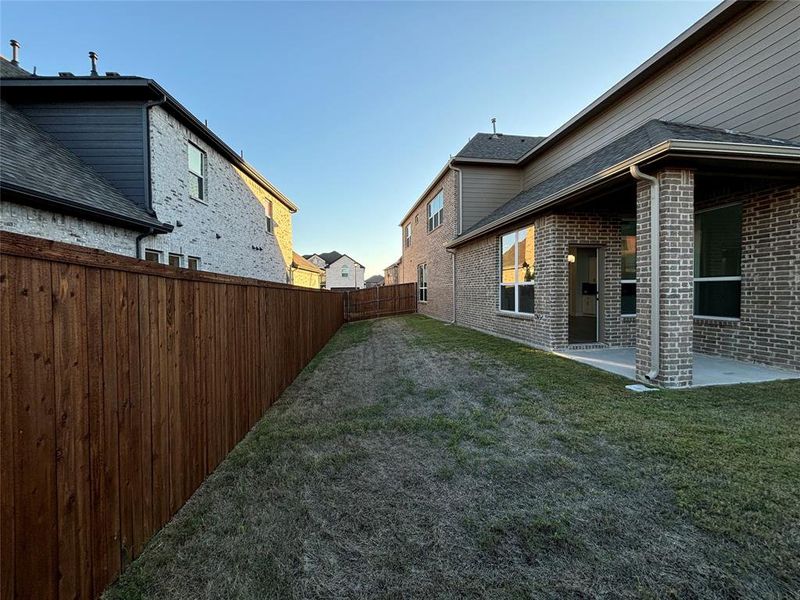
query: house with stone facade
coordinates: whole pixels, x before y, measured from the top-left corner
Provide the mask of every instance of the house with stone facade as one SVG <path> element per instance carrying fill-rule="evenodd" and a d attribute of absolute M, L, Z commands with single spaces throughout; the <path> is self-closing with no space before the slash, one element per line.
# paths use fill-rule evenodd
<path fill-rule="evenodd" d="M 20 67 L 16 55 L 13 61 L 0 59 L 2 98 L 2 134 L 0 138 L 0 187 L 3 196 L 0 224 L 4 230 L 96 248 L 188 269 L 199 269 L 280 282 L 290 281 L 292 258 L 292 215 L 298 208 L 278 189 L 152 79 L 98 73 L 93 59 L 91 75 L 34 76 Z"/>
<path fill-rule="evenodd" d="M 800 3 L 728 1 L 721 4 L 546 139 L 536 141 L 518 154 L 479 155 L 480 170 L 493 178 L 471 176 L 475 165 L 462 164 L 463 149 L 444 167 L 403 220 L 403 280 L 418 282 L 422 312 L 547 350 L 619 349 L 616 359 L 626 362 L 637 379 L 670 388 L 694 384 L 694 362 L 709 355 L 800 371 L 800 33 Z M 429 221 L 439 193 L 444 195 L 441 221 Z M 479 133 L 481 150 L 498 138 Z"/>
<path fill-rule="evenodd" d="M 335 251 L 321 253 L 307 254 L 302 257 L 323 270 L 322 285 L 324 289 L 341 291 L 365 288 L 365 267 L 349 256 Z"/>

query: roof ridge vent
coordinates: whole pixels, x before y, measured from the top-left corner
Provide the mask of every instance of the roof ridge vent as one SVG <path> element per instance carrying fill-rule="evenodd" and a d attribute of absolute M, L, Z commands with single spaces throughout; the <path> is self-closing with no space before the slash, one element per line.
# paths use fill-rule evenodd
<path fill-rule="evenodd" d="M 75 77 L 75 75 L 73 73 L 69 72 L 58 72 L 58 76 L 62 78 L 68 78 Z"/>
<path fill-rule="evenodd" d="M 106 77 L 119 77 L 121 76 L 119 72 L 111 71 L 107 71 L 105 74 Z"/>

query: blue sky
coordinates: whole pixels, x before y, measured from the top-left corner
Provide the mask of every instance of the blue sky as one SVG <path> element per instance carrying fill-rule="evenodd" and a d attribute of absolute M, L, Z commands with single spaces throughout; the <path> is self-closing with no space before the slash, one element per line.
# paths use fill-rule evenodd
<path fill-rule="evenodd" d="M 379 272 L 401 254 L 399 220 L 449 158 L 476 132 L 490 130 L 490 117 L 497 117 L 500 132 L 533 135 L 550 133 L 711 9 L 716 2 L 573 2 L 489 3 L 401 2 L 395 3 L 141 2 L 3 2 L 0 18 L 4 56 L 10 37 L 21 41 L 21 65 L 47 75 L 62 71 L 89 72 L 88 50 L 100 53 L 100 69 L 154 78 L 210 127 L 301 207 L 293 222 L 295 249 L 301 253 L 339 249 L 366 264 L 368 276 Z"/>

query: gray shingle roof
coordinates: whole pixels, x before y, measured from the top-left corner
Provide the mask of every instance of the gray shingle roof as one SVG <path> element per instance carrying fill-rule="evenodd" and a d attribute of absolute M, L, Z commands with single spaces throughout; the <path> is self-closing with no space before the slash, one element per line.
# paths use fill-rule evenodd
<path fill-rule="evenodd" d="M 384 277 L 379 275 L 373 275 L 365 280 L 365 283 L 383 283 L 384 281 Z"/>
<path fill-rule="evenodd" d="M 27 71 L 18 66 L 13 64 L 4 57 L 0 56 L 0 77 L 7 77 L 11 78 L 20 77 L 29 77 L 32 75 Z"/>
<path fill-rule="evenodd" d="M 522 192 L 465 231 L 462 236 L 501 219 L 506 216 L 523 209 L 534 210 L 552 195 L 663 142 L 673 140 L 760 144 L 788 147 L 800 147 L 800 145 L 789 141 L 750 135 L 715 128 L 654 120 L 647 123 L 570 166 L 548 179 Z"/>
<path fill-rule="evenodd" d="M 545 139 L 545 137 L 511 135 L 503 134 L 477 133 L 470 140 L 457 154 L 457 158 L 491 159 L 500 160 L 516 160 L 520 158 L 528 151 Z"/>
<path fill-rule="evenodd" d="M 78 210 L 85 210 L 89 213 L 99 212 L 122 221 L 137 223 L 141 226 L 164 227 L 155 217 L 134 204 L 90 167 L 49 135 L 37 127 L 20 112 L 4 100 L 0 100 L 0 182 L 5 188 L 49 197 L 62 201 Z"/>

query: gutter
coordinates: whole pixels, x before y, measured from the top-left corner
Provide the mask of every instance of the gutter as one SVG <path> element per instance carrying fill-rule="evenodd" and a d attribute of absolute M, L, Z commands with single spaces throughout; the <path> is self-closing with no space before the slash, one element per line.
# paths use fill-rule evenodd
<path fill-rule="evenodd" d="M 451 255 L 452 299 L 452 316 L 451 323 L 455 324 L 457 319 L 456 302 L 456 268 L 455 270 L 456 253 L 454 249 L 449 248 L 445 248 L 446 252 Z"/>
<path fill-rule="evenodd" d="M 650 371 L 644 375 L 648 381 L 654 381 L 660 372 L 660 238 L 660 194 L 658 178 L 642 173 L 637 165 L 630 165 L 630 173 L 636 180 L 650 182 L 650 264 L 651 268 L 650 295 L 650 344 L 651 366 Z"/>

